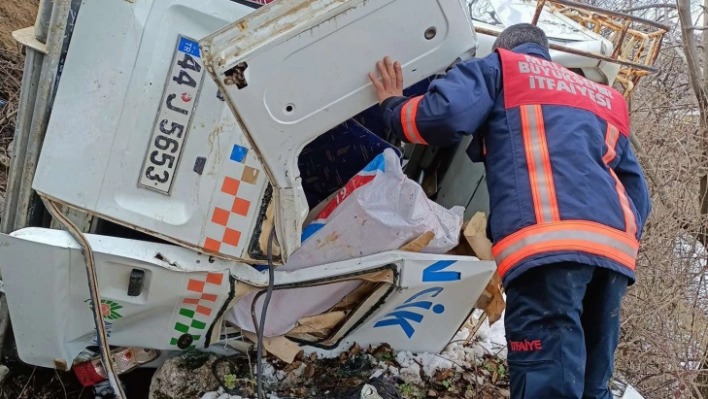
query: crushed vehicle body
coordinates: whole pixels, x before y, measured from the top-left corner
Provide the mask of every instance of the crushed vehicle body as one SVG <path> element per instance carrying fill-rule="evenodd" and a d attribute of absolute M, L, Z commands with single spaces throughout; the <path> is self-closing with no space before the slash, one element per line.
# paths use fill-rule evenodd
<path fill-rule="evenodd" d="M 494 270 L 493 262 L 480 262 L 470 257 L 392 251 L 347 261 L 343 261 L 294 272 L 277 272 L 275 290 L 295 288 L 321 287 L 343 281 L 359 281 L 359 289 L 320 316 L 323 323 L 334 317 L 328 335 L 313 334 L 307 327 L 317 320 L 305 318 L 285 335 L 301 342 L 306 342 L 323 351 L 346 350 L 354 343 L 377 345 L 388 342 L 397 342 L 402 350 L 440 352 L 466 319 Z M 102 299 L 101 306 L 110 334 L 110 345 L 149 348 L 166 351 L 208 347 L 222 341 L 220 321 L 231 304 L 250 292 L 262 290 L 267 284 L 267 276 L 244 264 L 216 259 L 186 249 L 155 243 L 146 246 L 139 241 L 93 235 L 87 235 L 95 253 L 97 271 L 101 278 Z M 24 315 L 13 320 L 14 330 L 22 334 L 17 339 L 19 356 L 24 362 L 45 367 L 55 367 L 59 364 L 70 365 L 83 349 L 96 344 L 81 249 L 66 231 L 28 228 L 16 232 L 6 239 L 3 254 L 14 254 L 18 259 L 3 257 L 3 275 L 6 280 L 35 279 L 37 289 L 27 291 L 20 285 L 6 286 L 11 312 Z M 34 252 L 37 262 L 26 263 L 21 253 Z M 418 316 L 405 317 L 395 313 L 403 308 Z M 135 282 L 135 271 L 142 271 L 142 281 Z"/>
<path fill-rule="evenodd" d="M 496 271 L 495 261 L 457 251 L 464 220 L 489 209 L 483 164 L 473 164 L 464 153 L 469 139 L 452 148 L 440 149 L 409 145 L 400 147 L 378 118 L 377 100 L 366 75 L 385 54 L 400 60 L 408 80 L 405 95 L 424 94 L 429 82 L 456 62 L 488 55 L 495 35 L 529 9 L 540 25 L 555 27 L 550 36 L 558 62 L 604 84 L 621 83 L 628 93 L 651 66 L 658 43 L 632 43 L 647 50 L 628 57 L 616 48 L 626 33 L 613 39 L 580 25 L 567 6 L 496 0 L 298 0 L 273 2 L 265 6 L 244 0 L 157 0 L 114 2 L 56 0 L 51 18 L 67 20 L 66 27 L 49 35 L 46 46 L 24 42 L 39 61 L 44 56 L 40 75 L 25 72 L 28 82 L 50 73 L 45 90 L 51 106 L 46 109 L 28 95 L 13 153 L 37 157 L 36 167 L 25 167 L 14 161 L 0 244 L 0 266 L 20 358 L 31 365 L 67 370 L 87 360 L 82 352 L 101 343 L 94 316 L 99 312 L 115 357 L 128 357 L 123 372 L 190 349 L 213 349 L 239 336 L 252 340 L 268 282 L 268 266 L 275 266 L 273 283 L 275 306 L 266 318 L 266 336 L 280 338 L 322 353 L 338 354 L 356 343 L 363 346 L 387 343 L 402 351 L 441 352 L 469 317 Z M 81 229 L 85 245 L 49 218 L 43 204 L 52 204 Z M 87 279 L 87 247 L 91 248 L 100 306 L 95 306 Z M 400 193 L 410 194 L 409 215 L 394 206 L 382 214 L 383 192 L 397 204 L 405 202 Z M 98 363 L 92 365 L 86 384 L 106 378 Z M 47 118 L 40 138 L 31 135 L 36 118 Z"/>

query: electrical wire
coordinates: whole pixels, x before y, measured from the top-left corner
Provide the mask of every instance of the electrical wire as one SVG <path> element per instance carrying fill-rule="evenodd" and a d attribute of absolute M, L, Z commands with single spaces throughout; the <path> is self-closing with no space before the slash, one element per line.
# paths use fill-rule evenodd
<path fill-rule="evenodd" d="M 263 338 L 267 311 L 271 298 L 274 285 L 274 272 L 272 246 L 275 235 L 275 228 L 273 227 L 270 232 L 267 244 L 267 249 L 268 271 L 269 276 L 268 285 L 261 312 L 261 316 L 257 333 L 257 373 L 256 377 L 257 381 L 257 399 L 263 399 L 263 383 L 262 356 Z"/>

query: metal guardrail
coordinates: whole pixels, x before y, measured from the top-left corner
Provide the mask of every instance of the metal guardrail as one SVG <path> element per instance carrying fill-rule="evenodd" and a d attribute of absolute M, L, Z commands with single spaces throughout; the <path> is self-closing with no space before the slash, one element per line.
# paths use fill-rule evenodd
<path fill-rule="evenodd" d="M 0 232 L 7 234 L 20 228 L 30 226 L 33 219 L 42 219 L 44 213 L 38 198 L 31 187 L 54 98 L 61 64 L 68 45 L 67 27 L 80 4 L 78 0 L 41 0 L 36 23 L 27 33 L 34 36 L 25 38 L 39 47 L 25 46 L 26 55 L 13 144 L 13 155 L 7 183 L 7 196 L 0 223 Z M 9 320 L 9 316 L 6 299 L 4 293 L 0 297 L 0 353 L 1 355 Z"/>
<path fill-rule="evenodd" d="M 34 177 L 60 76 L 62 65 L 67 52 L 74 24 L 81 4 L 81 0 L 41 0 L 36 21 L 34 26 L 13 33 L 13 37 L 17 39 L 25 46 L 26 56 L 16 127 L 13 143 L 13 156 L 8 179 L 7 196 L 0 224 L 0 232 L 7 234 L 18 229 L 42 224 L 45 218 L 43 205 L 32 188 L 32 182 Z M 86 217 L 78 214 L 82 227 Z"/>

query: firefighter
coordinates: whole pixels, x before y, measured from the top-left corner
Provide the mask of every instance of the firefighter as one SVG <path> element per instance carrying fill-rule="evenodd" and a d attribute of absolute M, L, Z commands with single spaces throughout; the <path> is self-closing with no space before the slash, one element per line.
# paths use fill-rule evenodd
<path fill-rule="evenodd" d="M 369 75 L 377 91 L 385 124 L 405 142 L 442 147 L 458 143 L 466 135 L 474 136 L 466 152 L 472 161 L 485 163 L 490 200 L 490 229 L 494 254 L 507 296 L 506 327 L 512 398 L 541 399 L 611 399 L 609 381 L 613 373 L 614 354 L 619 338 L 621 301 L 628 286 L 634 283 L 636 258 L 643 227 L 652 208 L 645 178 L 629 142 L 630 125 L 627 105 L 622 95 L 610 87 L 595 83 L 551 61 L 548 39 L 542 30 L 528 23 L 508 27 L 499 35 L 489 56 L 459 63 L 443 77 L 433 81 L 424 95 L 411 98 L 402 95 L 403 75 L 401 65 L 388 57 L 376 64 L 381 77 Z"/>

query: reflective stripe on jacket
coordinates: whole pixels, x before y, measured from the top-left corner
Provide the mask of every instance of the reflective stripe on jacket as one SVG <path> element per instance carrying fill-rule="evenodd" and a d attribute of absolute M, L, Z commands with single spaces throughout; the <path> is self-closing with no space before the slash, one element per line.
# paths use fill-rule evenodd
<path fill-rule="evenodd" d="M 625 274 L 633 281 L 635 264 L 642 229 L 652 207 L 644 176 L 629 143 L 629 119 L 626 103 L 620 93 L 607 86 L 596 84 L 550 61 L 549 52 L 541 46 L 526 44 L 509 51 L 501 50 L 484 58 L 460 63 L 442 78 L 433 81 L 425 95 L 412 98 L 398 97 L 386 100 L 382 105 L 384 121 L 402 140 L 413 143 L 443 146 L 457 143 L 465 135 L 475 135 L 467 152 L 472 160 L 485 162 L 490 198 L 490 228 L 499 272 L 505 283 L 532 267 L 558 262 L 571 261 L 609 268 Z"/>

